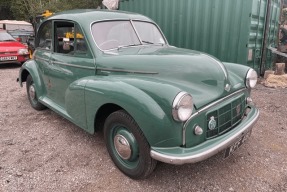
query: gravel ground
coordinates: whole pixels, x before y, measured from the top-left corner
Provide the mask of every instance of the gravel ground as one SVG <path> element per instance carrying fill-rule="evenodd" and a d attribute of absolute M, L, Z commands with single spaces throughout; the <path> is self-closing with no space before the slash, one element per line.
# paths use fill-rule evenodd
<path fill-rule="evenodd" d="M 287 89 L 273 89 L 264 87 L 259 84 L 253 92 L 253 98 L 261 113 L 260 119 L 254 128 L 250 139 L 228 159 L 223 159 L 223 152 L 203 162 L 178 166 L 159 163 L 156 169 L 147 180 L 135 181 L 122 174 L 114 165 L 110 159 L 105 147 L 102 134 L 90 135 L 50 110 L 36 111 L 30 107 L 26 94 L 25 88 L 21 88 L 16 81 L 19 69 L 18 65 L 0 65 L 0 88 L 1 92 L 0 99 L 0 191 L 6 192 L 25 191 L 118 191 L 227 191 L 259 191 L 287 191 L 287 103 Z"/>

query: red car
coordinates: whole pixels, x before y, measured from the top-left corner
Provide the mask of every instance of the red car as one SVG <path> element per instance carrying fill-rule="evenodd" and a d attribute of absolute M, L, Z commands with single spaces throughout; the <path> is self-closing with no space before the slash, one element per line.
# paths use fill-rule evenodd
<path fill-rule="evenodd" d="M 3 30 L 4 31 L 0 31 L 0 64 L 7 63 L 15 63 L 22 64 L 29 59 L 29 55 L 27 47 L 21 43 L 15 40 L 10 34 Z"/>

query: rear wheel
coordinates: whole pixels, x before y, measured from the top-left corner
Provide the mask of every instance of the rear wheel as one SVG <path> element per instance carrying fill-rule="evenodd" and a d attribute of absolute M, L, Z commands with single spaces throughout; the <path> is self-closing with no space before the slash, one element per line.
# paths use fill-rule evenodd
<path fill-rule="evenodd" d="M 31 76 L 32 75 L 28 75 L 26 82 L 27 93 L 29 101 L 32 107 L 37 110 L 42 110 L 46 108 L 46 106 L 45 106 L 38 101 L 38 97 L 36 91 L 35 85 L 33 80 Z"/>
<path fill-rule="evenodd" d="M 154 169 L 156 165 L 157 161 L 150 157 L 150 147 L 148 143 L 141 130 L 132 117 L 124 111 L 120 110 L 113 113 L 108 117 L 105 123 L 104 130 L 105 144 L 106 142 L 107 149 L 113 161 L 118 168 L 125 174 L 130 177 L 134 179 L 142 179 L 147 177 Z"/>

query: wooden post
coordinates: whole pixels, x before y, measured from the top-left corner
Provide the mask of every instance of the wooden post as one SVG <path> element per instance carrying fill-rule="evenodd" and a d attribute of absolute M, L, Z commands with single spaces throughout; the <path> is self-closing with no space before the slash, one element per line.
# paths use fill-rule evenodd
<path fill-rule="evenodd" d="M 285 73 L 285 63 L 276 63 L 275 73 L 273 74 L 278 75 L 284 75 Z"/>

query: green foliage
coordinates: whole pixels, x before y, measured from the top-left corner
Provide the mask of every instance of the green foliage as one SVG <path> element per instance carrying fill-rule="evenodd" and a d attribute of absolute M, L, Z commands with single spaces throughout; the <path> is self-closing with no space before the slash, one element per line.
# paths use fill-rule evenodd
<path fill-rule="evenodd" d="M 9 6 L 10 4 L 10 0 L 0 0 L 0 6 Z"/>
<path fill-rule="evenodd" d="M 12 12 L 14 17 L 18 20 L 29 20 L 30 17 L 34 17 L 42 13 L 46 10 L 49 10 L 53 12 L 57 12 L 71 9 L 92 8 L 97 8 L 99 4 L 100 5 L 102 1 L 100 0 L 9 0 L 0 0 L 0 6 L 5 4 L 6 6 L 9 5 Z"/>
<path fill-rule="evenodd" d="M 11 4 L 10 0 L 0 0 L 0 20 L 9 19 L 14 19 L 12 14 L 10 10 L 10 4 Z"/>

